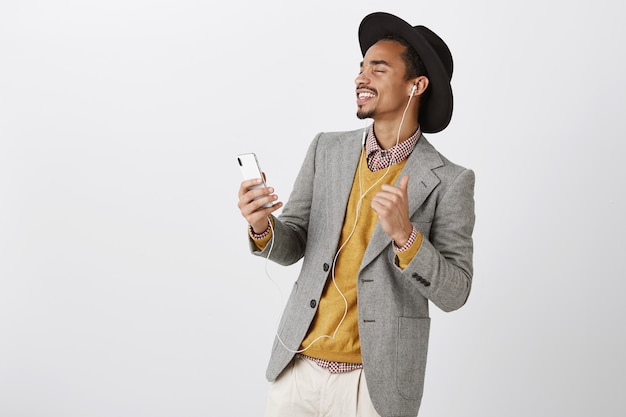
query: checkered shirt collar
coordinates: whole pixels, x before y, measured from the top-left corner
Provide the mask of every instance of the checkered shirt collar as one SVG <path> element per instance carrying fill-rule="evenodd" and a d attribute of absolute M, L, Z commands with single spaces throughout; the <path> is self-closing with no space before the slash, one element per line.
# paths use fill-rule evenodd
<path fill-rule="evenodd" d="M 419 127 L 412 136 L 389 149 L 384 150 L 380 147 L 374 134 L 374 127 L 373 123 L 370 127 L 365 146 L 366 146 L 367 162 L 371 171 L 377 171 L 389 167 L 390 165 L 398 163 L 406 159 L 410 155 L 418 141 L 421 134 L 421 130 Z"/>

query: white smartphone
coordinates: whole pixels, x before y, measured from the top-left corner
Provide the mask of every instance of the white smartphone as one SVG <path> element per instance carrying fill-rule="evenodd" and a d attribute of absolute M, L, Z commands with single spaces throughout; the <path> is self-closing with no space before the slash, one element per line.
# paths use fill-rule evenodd
<path fill-rule="evenodd" d="M 244 180 L 258 178 L 262 178 L 262 184 L 257 185 L 250 188 L 251 189 L 261 188 L 266 186 L 262 171 L 259 164 L 257 156 L 253 153 L 247 153 L 243 154 L 240 154 L 236 157 Z M 267 203 L 262 207 L 272 207 L 273 203 Z"/>

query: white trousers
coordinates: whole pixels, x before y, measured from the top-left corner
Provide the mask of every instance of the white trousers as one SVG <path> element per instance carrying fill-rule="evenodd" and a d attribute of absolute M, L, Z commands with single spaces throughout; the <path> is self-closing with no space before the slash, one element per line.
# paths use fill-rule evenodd
<path fill-rule="evenodd" d="M 275 381 L 270 384 L 265 417 L 380 417 L 373 407 L 368 391 L 363 370 L 359 369 L 347 372 L 333 374 L 310 360 L 296 356 L 288 366 Z"/>

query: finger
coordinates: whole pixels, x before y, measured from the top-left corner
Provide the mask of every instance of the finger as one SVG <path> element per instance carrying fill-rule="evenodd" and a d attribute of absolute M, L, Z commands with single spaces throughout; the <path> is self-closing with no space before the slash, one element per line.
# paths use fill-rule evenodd
<path fill-rule="evenodd" d="M 265 199 L 261 199 L 253 201 L 240 207 L 241 214 L 247 220 L 249 224 L 253 224 L 261 219 L 265 218 L 270 214 L 274 212 L 283 206 L 283 202 L 275 201 L 277 199 L 272 197 L 269 201 L 274 203 L 269 207 L 263 207 L 263 204 L 268 203 Z"/>
<path fill-rule="evenodd" d="M 267 188 L 261 189 L 246 189 L 243 184 L 240 189 L 237 206 L 241 209 L 242 213 L 248 211 L 253 211 L 258 208 L 254 204 L 257 199 L 262 198 L 271 194 L 271 193 Z"/>
<path fill-rule="evenodd" d="M 251 179 L 243 181 L 240 185 L 238 196 L 240 197 L 247 193 L 252 187 L 257 186 L 263 183 L 262 179 L 260 178 L 254 178 L 256 179 Z"/>
<path fill-rule="evenodd" d="M 377 211 L 388 210 L 393 204 L 393 196 L 387 195 L 383 193 L 378 193 L 372 200 L 370 206 Z"/>
<path fill-rule="evenodd" d="M 261 197 L 256 198 L 252 200 L 249 204 L 249 206 L 253 208 L 253 211 L 261 210 L 269 207 L 262 207 L 268 204 L 271 205 L 278 199 L 277 195 L 273 194 L 266 194 Z"/>
<path fill-rule="evenodd" d="M 406 193 L 408 189 L 409 176 L 408 174 L 402 177 L 400 182 L 399 187 L 403 192 L 404 193 Z"/>
<path fill-rule="evenodd" d="M 400 189 L 398 187 L 388 184 L 383 184 L 380 191 L 376 194 L 380 194 L 382 195 L 387 194 L 391 194 L 400 195 L 401 193 Z"/>
<path fill-rule="evenodd" d="M 388 188 L 382 189 L 376 193 L 372 200 L 372 201 L 376 201 L 380 204 L 384 205 L 393 204 L 404 197 L 403 196 L 402 192 L 399 188 L 389 185 L 388 184 Z"/>
<path fill-rule="evenodd" d="M 239 199 L 243 204 L 248 204 L 254 200 L 267 196 L 274 194 L 274 189 L 271 187 L 251 188 L 247 190 L 242 188 L 243 195 L 242 193 L 239 197 Z"/>
<path fill-rule="evenodd" d="M 270 214 L 282 207 L 283 203 L 281 202 L 275 202 L 271 207 L 261 208 L 255 210 L 245 215 L 244 216 L 249 223 L 252 224 L 265 218 Z"/>

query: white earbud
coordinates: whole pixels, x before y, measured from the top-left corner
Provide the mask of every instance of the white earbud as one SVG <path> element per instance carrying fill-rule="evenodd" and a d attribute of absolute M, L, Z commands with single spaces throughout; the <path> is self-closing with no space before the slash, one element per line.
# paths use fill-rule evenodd
<path fill-rule="evenodd" d="M 410 95 L 412 97 L 417 89 L 417 85 L 415 84 L 414 84 L 411 90 Z"/>

